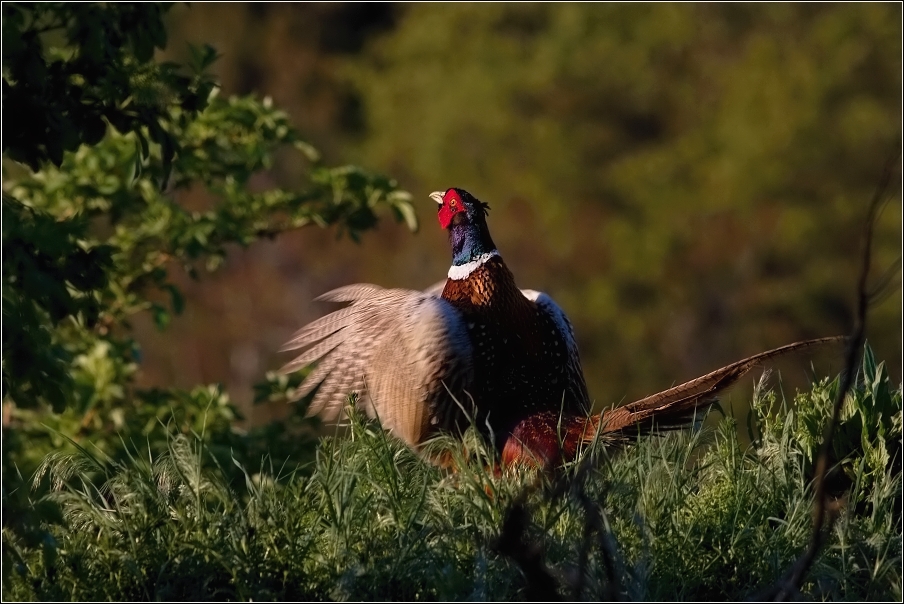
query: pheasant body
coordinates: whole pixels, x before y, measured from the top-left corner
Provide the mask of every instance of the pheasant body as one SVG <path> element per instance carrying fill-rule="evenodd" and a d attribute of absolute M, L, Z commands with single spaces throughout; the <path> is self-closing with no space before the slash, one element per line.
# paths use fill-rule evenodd
<path fill-rule="evenodd" d="M 441 296 L 459 311 L 465 322 L 474 360 L 474 375 L 471 388 L 468 392 L 474 403 L 476 425 L 480 428 L 487 425 L 496 435 L 507 435 L 525 414 L 556 408 L 572 413 L 585 413 L 589 406 L 589 400 L 571 327 L 557 306 L 546 296 L 537 292 L 518 290 L 512 274 L 499 256 L 494 256 L 462 280 L 448 279 Z"/>
<path fill-rule="evenodd" d="M 359 284 L 335 289 L 317 299 L 351 304 L 311 323 L 297 332 L 283 350 L 306 349 L 282 370 L 287 373 L 317 362 L 295 395 L 299 398 L 318 388 L 309 410 L 333 421 L 343 412 L 348 394 L 357 393 L 357 403 L 370 417 L 379 417 L 383 426 L 415 448 L 438 431 L 460 431 L 473 420 L 476 427 L 493 437 L 504 465 L 523 464 L 546 467 L 574 458 L 581 445 L 600 435 L 652 429 L 654 421 L 664 426 L 681 425 L 700 406 L 712 402 L 715 393 L 731 384 L 760 360 L 837 337 L 794 344 L 750 358 L 664 392 L 597 415 L 588 415 L 590 403 L 573 330 L 563 311 L 548 295 L 532 290 L 520 290 L 492 240 L 485 220 L 488 206 L 460 188 L 430 194 L 438 204 L 439 224 L 448 231 L 453 261 L 443 289 L 424 292 Z"/>

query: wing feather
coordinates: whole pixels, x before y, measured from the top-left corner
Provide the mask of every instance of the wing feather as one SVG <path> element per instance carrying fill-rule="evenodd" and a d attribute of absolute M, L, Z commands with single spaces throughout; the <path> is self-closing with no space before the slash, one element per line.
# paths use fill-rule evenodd
<path fill-rule="evenodd" d="M 585 412 L 589 412 L 591 404 L 581 363 L 573 327 L 564 312 L 552 298 L 546 294 L 535 290 L 525 289 L 521 291 L 524 296 L 535 303 L 540 311 L 552 319 L 557 328 L 559 333 L 566 343 L 568 354 L 565 371 L 569 391 L 566 399 L 578 402 Z"/>
<path fill-rule="evenodd" d="M 352 303 L 311 323 L 297 332 L 283 350 L 305 349 L 283 368 L 283 372 L 290 372 L 316 362 L 316 366 L 295 393 L 296 398 L 309 394 L 319 385 L 308 412 L 332 420 L 341 417 L 348 394 L 358 393 L 358 405 L 373 417 L 378 415 L 384 426 L 412 445 L 419 444 L 434 428 L 452 425 L 459 411 L 452 397 L 470 388 L 473 380 L 471 344 L 461 315 L 451 304 L 431 293 L 400 289 L 386 289 L 366 283 L 339 288 L 320 296 L 319 300 L 346 302 Z"/>
<path fill-rule="evenodd" d="M 347 307 L 334 312 L 311 323 L 293 334 L 292 339 L 281 347 L 280 352 L 298 349 L 307 346 L 332 334 L 349 325 L 354 319 L 357 309 Z"/>

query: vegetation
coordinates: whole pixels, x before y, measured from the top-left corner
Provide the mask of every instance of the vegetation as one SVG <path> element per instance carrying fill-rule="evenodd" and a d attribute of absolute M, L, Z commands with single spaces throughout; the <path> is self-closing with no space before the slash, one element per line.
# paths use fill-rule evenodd
<path fill-rule="evenodd" d="M 230 451 L 253 455 L 267 450 L 309 456 L 313 439 L 301 415 L 246 435 L 235 428 L 238 413 L 220 386 L 142 388 L 135 379 L 142 353 L 131 331 L 131 320 L 148 312 L 161 330 L 186 304 L 171 275 L 180 269 L 194 278 L 221 265 L 229 245 L 244 245 L 307 225 L 334 226 L 353 237 L 374 226 L 381 207 L 417 227 L 407 196 L 391 179 L 351 166 L 326 166 L 269 99 L 221 96 L 205 71 L 217 56 L 211 47 L 197 48 L 190 66 L 154 62 L 153 51 L 167 42 L 159 5 L 3 4 L 4 123 L 15 125 L 3 135 L 3 477 L 4 545 L 13 530 L 33 542 L 45 537 L 39 518 L 28 514 L 25 482 L 45 456 L 86 443 L 116 459 L 124 459 L 135 442 L 159 454 L 175 432 L 196 433 L 226 461 Z M 280 154 L 289 152 L 308 167 L 304 179 L 293 189 L 251 184 Z M 258 386 L 258 400 L 283 396 L 294 381 L 273 376 Z M 205 189 L 211 204 L 193 208 L 181 200 L 189 190 Z"/>
<path fill-rule="evenodd" d="M 58 505 L 61 515 L 43 544 L 30 547 L 12 543 L 14 566 L 6 597 L 47 600 L 262 599 L 323 599 L 504 600 L 531 597 L 531 581 L 503 541 L 519 539 L 524 550 L 536 552 L 541 570 L 553 578 L 559 596 L 595 600 L 615 596 L 646 600 L 750 598 L 779 578 L 809 540 L 814 442 L 830 412 L 837 378 L 780 404 L 762 381 L 753 404 L 754 444 L 742 449 L 733 420 L 726 417 L 714 431 L 681 432 L 642 440 L 620 452 L 595 444 L 567 472 L 566 489 L 538 486 L 533 477 L 517 473 L 500 476 L 488 470 L 486 451 L 472 432 L 466 440 L 472 457 L 461 460 L 461 450 L 451 439 L 431 443 L 460 457 L 461 471 L 446 476 L 399 442 L 353 413 L 350 438 L 328 438 L 321 443 L 310 475 L 281 476 L 272 459 L 245 472 L 244 484 L 230 486 L 228 469 L 209 465 L 214 460 L 203 440 L 175 434 L 161 456 L 135 448 L 127 460 L 118 462 L 89 449 L 47 458 L 36 478 L 54 485 L 43 505 Z M 901 595 L 901 389 L 890 390 L 884 363 L 877 366 L 868 350 L 858 385 L 846 403 L 837 450 L 843 471 L 836 476 L 836 518 L 825 548 L 802 588 L 806 599 L 897 600 Z M 522 534 L 511 535 L 511 510 L 523 508 L 528 514 Z"/>
<path fill-rule="evenodd" d="M 675 370 L 708 361 L 710 325 L 743 324 L 730 337 L 749 350 L 842 330 L 851 238 L 886 147 L 900 130 L 898 112 L 900 33 L 890 7 L 769 8 L 762 18 L 739 8 L 648 7 L 637 13 L 623 7 L 303 7 L 336 29 L 369 9 L 377 26 L 329 36 L 294 36 L 279 53 L 321 39 L 316 73 L 326 97 L 339 127 L 318 125 L 315 111 L 298 119 L 252 91 L 226 92 L 211 73 L 237 69 L 208 45 L 190 47 L 182 62 L 166 60 L 168 5 L 3 3 L 3 595 L 5 599 L 502 599 L 544 596 L 653 599 L 746 597 L 776 581 L 808 540 L 813 461 L 837 382 L 821 381 L 789 403 L 761 390 L 752 404 L 750 448 L 741 445 L 730 417 L 714 431 L 675 433 L 615 452 L 600 443 L 558 481 L 495 473 L 486 446 L 470 433 L 460 473 L 446 475 L 354 413 L 350 434 L 321 441 L 300 400 L 286 421 L 239 427 L 253 403 L 284 400 L 299 378 L 258 374 L 253 396 L 235 402 L 222 384 L 149 383 L 144 376 L 163 355 L 181 368 L 190 349 L 214 357 L 211 343 L 183 346 L 193 327 L 178 315 L 202 302 L 191 281 L 220 270 L 227 298 L 250 288 L 229 271 L 236 252 L 311 225 L 357 240 L 387 212 L 411 231 L 418 225 L 409 196 L 389 177 L 331 159 L 350 154 L 404 176 L 412 188 L 479 181 L 494 204 L 494 234 L 526 282 L 550 287 L 575 320 L 598 401 L 616 400 L 606 376 L 676 379 Z M 802 589 L 805 598 L 901 598 L 901 392 L 869 351 L 834 444 L 832 490 L 837 514 L 826 546 Z M 876 251 L 894 298 L 898 224 L 889 210 L 878 223 Z M 876 311 L 878 347 L 900 331 L 899 303 Z M 718 263 L 738 241 L 746 241 L 736 270 Z M 356 251 L 358 266 L 386 265 L 385 256 Z M 705 283 L 686 289 L 698 269 L 716 266 Z M 262 11 L 256 23 L 278 20 L 283 9 L 239 8 Z M 263 308 L 274 299 L 271 282 L 254 298 Z M 167 335 L 147 346 L 143 322 Z M 393 231 L 382 231 L 380 243 L 406 249 Z M 222 330 L 222 314 L 192 319 Z M 430 445 L 463 453 L 447 438 Z M 900 367 L 900 349 L 893 349 L 889 366 Z M 756 75 L 752 93 L 739 74 Z M 305 258 L 323 257 L 300 243 Z M 184 12 L 174 28 L 192 24 Z"/>

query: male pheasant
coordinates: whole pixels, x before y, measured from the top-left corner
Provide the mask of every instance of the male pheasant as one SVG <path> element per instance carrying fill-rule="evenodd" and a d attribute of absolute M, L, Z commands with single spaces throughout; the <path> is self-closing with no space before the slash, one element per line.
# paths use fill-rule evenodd
<path fill-rule="evenodd" d="M 574 458 L 581 445 L 601 434 L 615 436 L 625 432 L 680 425 L 701 406 L 759 362 L 776 355 L 835 339 L 827 338 L 797 343 L 754 356 L 672 389 L 596 415 L 589 415 L 590 402 L 573 330 L 562 309 L 548 295 L 531 290 L 519 290 L 490 236 L 486 221 L 488 205 L 458 187 L 429 195 L 437 202 L 439 224 L 448 231 L 453 257 L 445 285 L 423 292 L 361 284 L 342 287 L 320 296 L 318 300 L 352 303 L 302 328 L 282 350 L 308 348 L 282 369 L 287 373 L 318 362 L 296 393 L 300 398 L 319 386 L 309 411 L 332 421 L 342 414 L 349 393 L 358 394 L 357 404 L 371 417 L 379 417 L 384 427 L 415 448 L 438 431 L 460 431 L 471 420 L 496 442 L 504 465 L 523 464 L 547 468 Z"/>

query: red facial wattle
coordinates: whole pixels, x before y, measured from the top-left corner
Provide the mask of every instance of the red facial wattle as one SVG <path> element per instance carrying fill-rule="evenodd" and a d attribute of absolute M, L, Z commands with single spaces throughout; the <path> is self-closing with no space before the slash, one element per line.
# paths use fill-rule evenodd
<path fill-rule="evenodd" d="M 449 189 L 443 197 L 442 205 L 438 209 L 438 219 L 440 224 L 443 229 L 449 228 L 455 215 L 466 211 L 463 203 L 457 192 L 453 189 Z"/>
<path fill-rule="evenodd" d="M 443 229 L 448 229 L 451 223 L 453 214 L 447 204 L 444 203 L 438 210 L 438 219 L 440 224 Z"/>

